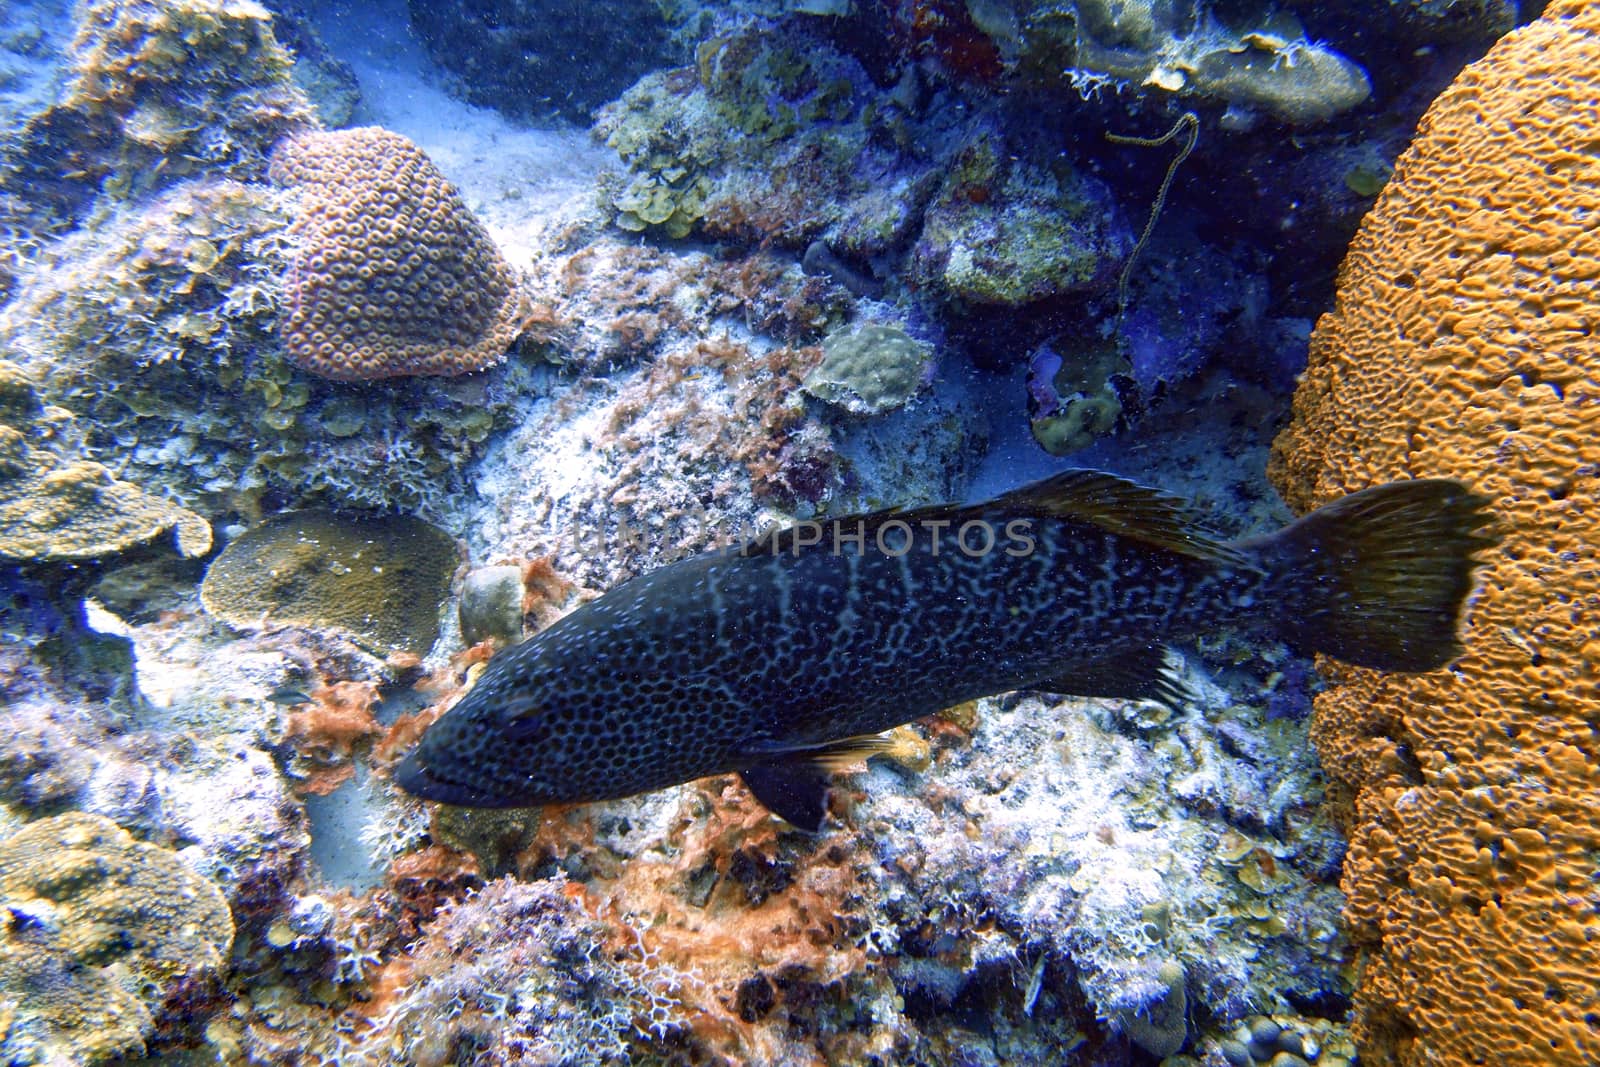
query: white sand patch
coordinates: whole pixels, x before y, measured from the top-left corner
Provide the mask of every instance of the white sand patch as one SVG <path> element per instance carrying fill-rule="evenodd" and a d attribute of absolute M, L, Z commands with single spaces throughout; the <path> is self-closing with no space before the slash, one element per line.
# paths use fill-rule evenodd
<path fill-rule="evenodd" d="M 330 51 L 354 69 L 362 98 L 352 121 L 358 125 L 380 125 L 409 137 L 421 146 L 457 187 L 513 264 L 527 268 L 542 237 L 559 222 L 591 209 L 595 179 L 602 168 L 615 162 L 615 154 L 592 140 L 587 130 L 565 127 L 537 128 L 515 122 L 493 110 L 474 106 L 449 94 L 443 87 L 448 76 L 433 63 L 411 31 L 403 0 L 374 0 L 370 3 L 339 2 L 317 5 L 316 27 Z"/>

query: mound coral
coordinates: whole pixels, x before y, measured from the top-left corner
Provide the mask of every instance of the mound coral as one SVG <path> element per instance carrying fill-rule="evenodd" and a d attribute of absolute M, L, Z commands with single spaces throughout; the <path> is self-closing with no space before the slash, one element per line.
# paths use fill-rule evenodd
<path fill-rule="evenodd" d="M 299 213 L 290 231 L 300 244 L 286 279 L 288 306 L 280 326 L 287 359 L 300 368 L 330 378 L 353 381 L 423 374 L 458 374 L 481 369 L 499 361 L 521 331 L 530 309 L 513 272 L 455 189 L 414 142 L 388 130 L 369 128 L 290 135 L 273 150 L 272 177 L 299 193 Z"/>
<path fill-rule="evenodd" d="M 182 556 L 202 556 L 211 546 L 210 524 L 197 514 L 150 495 L 135 486 L 115 479 L 107 468 L 84 458 L 62 442 L 72 439 L 67 430 L 73 420 L 69 413 L 42 405 L 24 370 L 12 362 L 0 360 L 0 559 L 37 562 L 98 558 L 151 540 L 174 529 Z M 56 448 L 41 447 L 47 425 Z"/>
<path fill-rule="evenodd" d="M 96 1062 L 141 1049 L 164 999 L 177 993 L 179 984 L 216 977 L 233 942 L 234 925 L 226 900 L 216 887 L 187 868 L 171 851 L 137 841 L 108 818 L 73 812 L 33 822 L 0 844 L 0 918 L 6 933 L 0 941 L 0 1001 L 10 1009 L 2 1044 L 8 1062 Z"/>
<path fill-rule="evenodd" d="M 929 348 L 894 326 L 870 324 L 855 330 L 840 330 L 823 340 L 824 360 L 806 376 L 801 386 L 807 393 L 860 414 L 876 414 L 902 406 L 912 398 L 922 384 L 929 360 Z"/>
<path fill-rule="evenodd" d="M 425 654 L 437 636 L 439 608 L 448 593 L 457 558 L 453 539 L 430 525 L 410 517 L 355 519 L 320 510 L 280 515 L 240 535 L 212 562 L 200 591 L 207 611 L 238 627 L 268 623 L 330 628 L 381 654 L 397 651 Z"/>
<path fill-rule="evenodd" d="M 1600 10 L 1594 3 L 1561 0 L 1536 22 L 1505 37 L 1435 102 L 1344 262 L 1336 308 L 1319 323 L 1290 426 L 1275 443 L 1274 478 L 1294 507 L 1308 509 L 1339 494 L 1398 477 L 1451 476 L 1494 498 L 1507 541 L 1490 562 L 1464 634 L 1467 652 L 1452 670 L 1404 678 L 1325 663 L 1332 687 L 1316 700 L 1314 734 L 1326 772 L 1349 796 L 1348 916 L 1364 967 L 1356 1007 L 1364 1063 L 1555 1064 L 1600 1060 L 1600 894 L 1593 875 L 1600 836 L 1595 730 L 1600 718 L 1600 528 L 1594 508 L 1600 355 Z"/>

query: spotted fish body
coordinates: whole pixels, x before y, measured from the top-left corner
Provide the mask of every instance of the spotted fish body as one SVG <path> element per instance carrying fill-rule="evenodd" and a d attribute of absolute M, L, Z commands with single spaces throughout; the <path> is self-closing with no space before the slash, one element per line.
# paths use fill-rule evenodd
<path fill-rule="evenodd" d="M 823 770 L 840 756 L 864 752 L 864 737 L 972 698 L 1022 688 L 1105 696 L 1174 698 L 1162 669 L 1165 644 L 1225 628 L 1265 628 L 1301 646 L 1381 668 L 1416 670 L 1439 666 L 1456 654 L 1455 628 L 1481 537 L 1481 501 L 1451 481 L 1399 482 L 1347 498 L 1266 539 L 1226 544 L 1203 533 L 1177 499 L 1108 475 L 1079 470 L 977 505 L 882 512 L 791 528 L 743 546 L 697 556 L 629 581 L 495 658 L 473 689 L 432 727 L 396 773 L 402 787 L 427 798 L 466 806 L 500 807 L 618 798 L 718 773 L 741 772 L 758 797 L 794 823 L 813 827 L 823 818 Z"/>

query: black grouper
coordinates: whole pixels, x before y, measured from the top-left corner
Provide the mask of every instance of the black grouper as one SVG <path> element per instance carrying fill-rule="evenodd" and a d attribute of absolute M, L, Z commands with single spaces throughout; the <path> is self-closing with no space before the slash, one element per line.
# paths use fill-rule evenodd
<path fill-rule="evenodd" d="M 977 505 L 892 510 L 791 527 L 748 543 L 670 564 L 619 586 L 497 657 L 461 701 L 432 725 L 395 773 L 400 786 L 421 797 L 469 807 L 509 807 L 621 797 L 719 773 L 739 772 L 757 799 L 797 826 L 815 830 L 825 817 L 826 770 L 872 750 L 873 734 L 972 698 L 1017 689 L 1173 701 L 1178 694 L 1164 667 L 1165 643 L 1227 628 L 1249 628 L 1360 665 L 1409 673 L 1442 667 L 1459 653 L 1457 627 L 1478 551 L 1487 545 L 1485 501 L 1451 480 L 1400 481 L 1349 495 L 1264 538 L 1226 543 L 1205 533 L 1180 499 L 1101 472 L 1070 471 Z"/>

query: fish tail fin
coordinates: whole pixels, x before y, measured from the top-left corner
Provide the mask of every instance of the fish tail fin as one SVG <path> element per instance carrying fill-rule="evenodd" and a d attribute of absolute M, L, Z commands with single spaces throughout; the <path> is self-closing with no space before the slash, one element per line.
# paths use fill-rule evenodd
<path fill-rule="evenodd" d="M 1309 514 L 1258 544 L 1283 577 L 1278 633 L 1298 649 L 1323 653 L 1357 665 L 1390 671 L 1419 672 L 1443 667 L 1462 653 L 1458 629 L 1480 551 L 1499 539 L 1483 530 L 1490 520 L 1487 499 L 1449 479 L 1421 479 L 1395 482 L 1352 493 Z"/>

